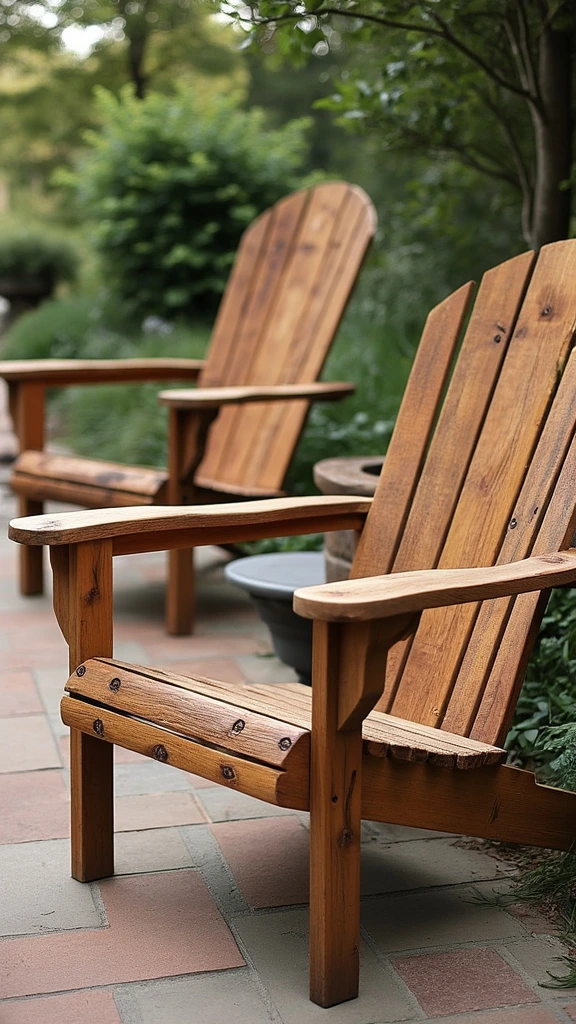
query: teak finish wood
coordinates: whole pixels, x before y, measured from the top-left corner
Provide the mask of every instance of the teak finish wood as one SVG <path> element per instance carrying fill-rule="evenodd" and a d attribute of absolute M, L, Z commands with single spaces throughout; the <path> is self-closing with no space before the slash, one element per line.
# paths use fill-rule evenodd
<path fill-rule="evenodd" d="M 157 359 L 123 360 L 48 360 L 1 362 L 0 371 L 14 391 L 20 453 L 10 483 L 21 499 L 20 515 L 41 514 L 44 499 L 61 500 L 89 508 L 132 505 L 195 504 L 233 497 L 250 498 L 278 496 L 312 401 L 342 399 L 353 390 L 353 385 L 317 381 L 376 226 L 375 210 L 363 190 L 342 182 L 330 182 L 296 192 L 262 214 L 245 232 L 214 328 L 206 360 Z M 148 380 L 196 380 L 200 384 L 197 393 L 174 391 L 160 398 L 172 410 L 167 472 L 138 467 L 112 467 L 97 460 L 58 456 L 30 457 L 30 449 L 43 450 L 43 439 L 27 440 L 41 406 L 32 411 L 26 396 L 33 387 L 40 397 L 45 386 Z M 193 561 L 191 552 L 174 551 L 169 559 L 166 617 L 168 632 L 181 635 L 191 631 L 194 615 Z M 23 550 L 22 586 L 25 593 L 39 593 L 42 588 L 41 552 Z M 201 409 L 212 414 L 205 420 Z"/>
<path fill-rule="evenodd" d="M 283 806 L 311 810 L 311 998 L 324 1007 L 355 997 L 358 989 L 360 818 L 570 850 L 576 838 L 576 795 L 538 785 L 533 775 L 505 765 L 502 745 L 550 586 L 576 581 L 576 549 L 570 547 L 576 527 L 576 354 L 571 355 L 576 325 L 576 239 L 545 247 L 534 264 L 530 253 L 486 274 L 446 389 L 471 290 L 465 286 L 430 315 L 374 502 L 358 498 L 281 499 L 209 507 L 113 509 L 15 520 L 10 535 L 31 549 L 52 546 L 55 611 L 71 648 L 71 678 L 62 711 L 73 727 L 73 823 L 75 877 L 88 878 L 111 871 L 111 743 L 117 743 L 195 772 Z M 366 520 L 350 581 L 298 591 L 295 609 L 314 618 L 313 687 L 234 686 L 214 680 L 177 676 L 111 659 L 111 561 L 114 554 L 337 528 L 361 530 Z M 264 332 L 279 310 L 273 274 L 285 267 L 282 291 L 292 298 L 300 275 L 292 247 L 275 246 L 280 236 L 293 237 L 312 212 L 301 197 L 256 226 L 243 243 L 247 252 L 270 252 L 273 264 L 260 260 L 250 300 Z M 221 458 L 243 407 L 230 407 L 221 412 Z M 242 351 L 227 347 L 226 359 L 241 359 L 251 334 L 245 310 L 237 329 Z M 232 276 L 231 295 L 247 286 L 242 260 Z M 235 302 L 223 303 L 219 330 L 229 329 Z M 197 455 L 193 445 L 181 445 L 180 468 Z M 285 308 L 286 322 L 298 322 L 298 308 Z M 262 428 L 254 405 L 246 422 Z"/>

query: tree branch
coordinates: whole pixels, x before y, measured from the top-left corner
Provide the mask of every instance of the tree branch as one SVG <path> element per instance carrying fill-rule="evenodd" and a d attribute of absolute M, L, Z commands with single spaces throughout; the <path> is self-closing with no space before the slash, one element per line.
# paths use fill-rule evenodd
<path fill-rule="evenodd" d="M 504 78 L 479 55 L 454 35 L 444 21 L 435 12 L 431 12 L 432 17 L 440 27 L 436 29 L 428 25 L 402 21 L 356 11 L 329 7 L 321 7 L 310 13 L 310 17 L 318 18 L 325 15 L 342 17 L 375 24 L 405 31 L 416 32 L 443 40 L 456 48 L 498 85 L 530 102 L 534 102 L 535 97 L 527 90 Z M 273 17 L 253 19 L 247 19 L 238 14 L 238 20 L 258 26 L 291 21 L 303 21 L 307 14 L 292 12 Z"/>

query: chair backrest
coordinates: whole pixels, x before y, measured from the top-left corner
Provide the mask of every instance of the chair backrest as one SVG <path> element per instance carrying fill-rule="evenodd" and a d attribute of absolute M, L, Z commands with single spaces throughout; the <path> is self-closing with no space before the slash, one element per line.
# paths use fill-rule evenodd
<path fill-rule="evenodd" d="M 360 188 L 341 182 L 321 184 L 292 194 L 262 214 L 244 234 L 216 322 L 200 386 L 315 382 L 321 371 L 376 226 L 376 215 L 370 200 Z M 196 474 L 197 483 L 248 494 L 273 493 L 281 488 L 310 405 L 308 401 L 229 407 L 221 412 L 210 433 L 206 454 Z"/>
<path fill-rule="evenodd" d="M 537 257 L 527 252 L 487 272 L 482 279 L 453 371 L 452 366 L 471 299 L 472 285 L 464 286 L 432 311 L 427 321 L 386 458 L 375 499 L 352 568 L 353 577 L 414 569 L 468 567 L 503 563 L 568 547 L 576 525 L 576 350 L 571 354 L 576 328 L 576 239 L 545 246 Z M 488 742 L 501 742 L 506 733 L 548 596 L 538 593 L 425 612 L 414 638 L 397 645 L 390 651 L 384 695 L 379 710 Z"/>

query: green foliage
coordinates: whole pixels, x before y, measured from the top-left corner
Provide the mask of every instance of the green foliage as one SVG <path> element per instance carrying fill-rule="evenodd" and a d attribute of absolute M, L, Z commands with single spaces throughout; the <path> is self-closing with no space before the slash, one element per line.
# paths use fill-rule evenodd
<path fill-rule="evenodd" d="M 550 734 L 549 726 L 563 726 L 572 722 L 576 716 L 576 589 L 562 588 L 552 592 L 539 636 L 528 667 L 512 727 L 507 738 L 506 745 L 514 760 L 533 763 L 549 774 L 553 755 L 557 750 L 556 736 L 565 734 Z M 573 735 L 568 731 L 566 739 Z"/>
<path fill-rule="evenodd" d="M 94 221 L 94 240 L 102 256 L 105 274 L 137 315 L 156 315 L 170 319 L 195 316 L 215 306 L 224 288 L 242 232 L 257 214 L 298 184 L 297 172 L 305 156 L 307 122 L 301 119 L 274 130 L 268 129 L 264 114 L 256 109 L 241 111 L 233 99 L 219 95 L 203 102 L 190 89 L 180 88 L 174 96 L 152 94 L 140 102 L 126 90 L 119 100 L 101 91 L 98 97 L 103 124 L 101 133 L 90 133 L 91 151 L 76 178 L 81 202 Z"/>
<path fill-rule="evenodd" d="M 264 0 L 248 7 L 224 0 L 224 10 L 267 51 L 272 48 L 298 66 L 311 54 L 324 57 L 335 86 L 332 96 L 320 101 L 352 129 L 378 135 L 383 152 L 404 152 L 475 171 L 478 190 L 486 178 L 497 181 L 504 205 L 513 205 L 525 240 L 538 248 L 550 227 L 543 228 L 537 199 L 542 181 L 557 195 L 570 175 L 569 164 L 547 181 L 538 142 L 551 114 L 545 107 L 548 97 L 543 82 L 547 72 L 541 38 L 564 40 L 569 55 L 572 26 L 566 4 L 545 0 L 540 4 L 520 4 L 513 0 L 453 0 L 414 2 L 407 0 Z M 570 55 L 553 60 L 553 67 L 570 77 Z M 352 54 L 344 70 L 328 62 L 332 54 L 340 61 L 342 52 Z M 569 233 L 569 219 L 564 212 L 565 232 Z M 572 101 L 572 131 L 576 114 Z"/>
<path fill-rule="evenodd" d="M 25 279 L 33 279 L 40 280 L 50 287 L 61 281 L 72 281 L 76 275 L 77 267 L 77 254 L 72 245 L 67 241 L 38 228 L 26 227 L 17 228 L 9 222 L 4 226 L 0 218 L 0 280 Z"/>

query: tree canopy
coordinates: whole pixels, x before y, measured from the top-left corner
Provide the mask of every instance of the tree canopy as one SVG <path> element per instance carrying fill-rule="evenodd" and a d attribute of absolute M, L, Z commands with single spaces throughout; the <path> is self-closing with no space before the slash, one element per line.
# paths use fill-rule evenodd
<path fill-rule="evenodd" d="M 260 0 L 255 6 L 239 8 L 232 0 L 225 5 L 229 15 L 264 45 L 275 44 L 282 53 L 297 61 L 306 53 L 327 54 L 343 47 L 354 48 L 355 58 L 338 82 L 330 105 L 352 124 L 379 129 L 384 148 L 453 157 L 458 163 L 497 180 L 518 202 L 525 240 L 536 247 L 569 235 L 573 179 L 573 141 L 576 116 L 574 57 L 576 46 L 576 20 L 571 0 L 426 0 L 416 3 L 406 0 Z"/>

